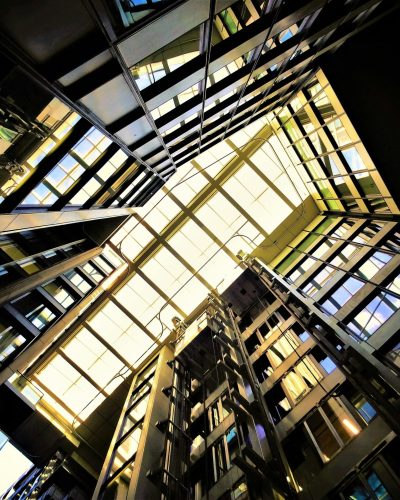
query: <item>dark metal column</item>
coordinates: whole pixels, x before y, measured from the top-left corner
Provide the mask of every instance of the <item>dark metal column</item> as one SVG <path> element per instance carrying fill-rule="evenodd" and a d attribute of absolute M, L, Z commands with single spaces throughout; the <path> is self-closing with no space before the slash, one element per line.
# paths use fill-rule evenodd
<path fill-rule="evenodd" d="M 274 429 L 272 419 L 265 402 L 252 366 L 246 353 L 238 326 L 232 309 L 224 304 L 218 297 L 211 297 L 213 306 L 220 309 L 220 313 L 224 320 L 226 331 L 225 339 L 220 335 L 213 338 L 219 339 L 221 346 L 226 353 L 222 360 L 230 368 L 242 374 L 245 381 L 249 385 L 255 400 L 251 402 L 232 390 L 234 402 L 233 410 L 238 403 L 253 418 L 254 423 L 259 422 L 264 429 L 271 454 L 270 460 L 267 460 L 254 449 L 246 445 L 244 453 L 268 479 L 271 485 L 276 487 L 286 498 L 291 499 L 297 498 L 296 484 L 289 465 Z M 236 354 L 237 363 L 231 359 L 228 353 L 233 350 Z"/>
<path fill-rule="evenodd" d="M 230 319 L 238 346 L 248 374 L 248 380 L 255 398 L 255 405 L 257 409 L 268 439 L 268 443 L 271 449 L 272 455 L 272 462 L 274 465 L 273 472 L 276 473 L 279 483 L 285 486 L 287 498 L 297 498 L 295 486 L 295 480 L 285 455 L 279 439 L 276 433 L 274 424 L 270 413 L 262 393 L 252 365 L 249 360 L 244 347 L 240 332 L 231 307 L 226 307 Z"/>

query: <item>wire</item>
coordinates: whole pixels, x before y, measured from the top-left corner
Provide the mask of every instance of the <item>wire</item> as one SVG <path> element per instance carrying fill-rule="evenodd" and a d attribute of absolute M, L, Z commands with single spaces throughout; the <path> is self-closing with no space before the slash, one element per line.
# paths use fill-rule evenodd
<path fill-rule="evenodd" d="M 243 148 L 248 146 L 250 142 L 257 141 L 268 142 L 269 138 L 265 139 L 263 138 L 252 138 L 243 145 L 235 149 L 224 155 L 205 167 L 198 169 L 198 171 L 191 175 L 186 177 L 172 186 L 157 203 L 150 208 L 148 212 L 139 218 L 135 226 L 130 231 L 130 233 L 126 234 L 116 246 L 123 254 L 122 245 L 125 239 L 129 237 L 131 232 L 139 226 L 142 222 L 151 212 L 155 208 L 166 198 L 168 197 L 172 190 L 203 172 L 217 163 L 225 159 L 233 154 L 237 151 L 241 151 Z M 268 153 L 263 150 L 264 153 L 273 164 L 282 171 L 283 174 L 286 174 L 290 182 L 300 198 L 302 200 L 300 205 L 296 209 L 302 208 L 302 213 L 296 221 L 303 216 L 305 212 L 304 205 L 304 201 L 291 177 L 288 173 L 282 162 L 280 160 L 272 145 L 270 144 L 271 148 L 278 159 L 280 166 L 272 159 Z"/>
<path fill-rule="evenodd" d="M 125 374 L 131 374 L 135 364 L 146 355 L 153 350 L 155 342 L 159 340 L 163 335 L 165 331 L 165 326 L 161 319 L 161 314 L 176 294 L 194 278 L 210 261 L 219 252 L 235 237 L 240 237 L 249 239 L 255 247 L 257 246 L 251 238 L 246 235 L 237 233 L 238 229 L 235 234 L 228 238 L 222 246 L 218 248 L 196 272 L 192 274 L 184 284 L 168 299 L 154 318 L 160 321 L 161 331 L 154 342 L 145 350 L 135 362 L 130 365 L 123 368 L 116 374 L 110 380 L 79 412 L 75 414 L 71 426 L 71 432 L 75 434 L 83 440 L 82 436 L 77 432 L 74 426 L 79 417 L 93 402 L 112 382 L 120 377 L 126 380 Z M 122 249 L 122 245 L 125 240 L 135 228 L 139 226 L 144 219 L 157 207 L 159 203 L 167 197 L 171 191 L 214 165 L 246 147 L 251 143 L 257 141 L 265 143 L 269 141 L 269 139 L 253 137 L 243 145 L 220 157 L 210 164 L 200 169 L 193 174 L 179 181 L 170 188 L 167 193 L 140 218 L 128 234 L 115 246 L 118 250 L 119 254 L 128 266 L 125 273 L 128 275 L 132 269 L 132 260 L 126 255 Z M 279 162 L 274 161 L 268 153 L 263 150 L 268 159 L 280 170 L 282 174 L 287 176 L 291 184 L 298 195 L 301 202 L 295 211 L 302 210 L 296 220 L 305 216 L 304 201 L 297 187 L 288 173 L 272 145 L 270 144 L 271 148 Z M 280 249 L 275 240 L 270 246 L 276 245 Z M 242 226 L 243 227 L 248 221 L 247 219 Z M 288 232 L 291 229 L 287 228 Z"/>
<path fill-rule="evenodd" d="M 192 175 L 186 177 L 172 186 L 164 195 L 146 214 L 142 216 L 131 230 L 132 231 L 141 224 L 141 223 L 151 212 L 155 208 L 167 197 L 168 197 L 172 190 L 191 179 L 222 160 L 233 154 L 234 152 L 242 150 L 242 148 L 247 147 L 250 142 L 255 141 L 268 142 L 270 138 L 251 138 L 246 144 L 234 149 L 216 160 L 207 166 L 200 169 Z M 277 168 L 281 170 L 282 174 L 286 174 L 289 180 L 301 201 L 300 205 L 295 210 L 301 208 L 302 212 L 301 213 L 294 222 L 295 222 L 304 216 L 305 212 L 304 201 L 300 192 L 280 159 L 273 146 L 269 144 L 277 159 L 279 162 L 279 166 L 264 149 L 263 152 L 267 157 Z M 163 309 L 168 305 L 169 301 L 167 301 L 163 306 L 155 317 L 160 323 L 162 331 L 157 338 L 160 338 L 164 332 L 164 327 L 160 315 Z M 125 240 L 131 234 L 129 233 L 118 243 L 117 247 L 123 256 L 126 257 L 126 262 L 130 262 L 122 250 L 122 245 Z M 202 265 L 200 269 L 181 287 L 178 290 L 170 299 L 174 297 L 182 288 L 184 286 L 211 260 L 209 258 L 206 263 Z M 228 242 L 233 238 L 231 236 L 224 244 L 211 258 L 215 256 L 218 251 L 225 247 Z M 278 250 L 282 250 L 274 240 L 269 246 L 277 245 Z M 287 226 L 285 229 L 293 235 L 293 234 Z M 267 247 L 267 245 L 263 245 L 263 249 Z"/>
<path fill-rule="evenodd" d="M 219 252 L 235 237 L 241 237 L 249 239 L 256 248 L 257 246 L 252 238 L 237 232 L 226 240 L 224 244 L 216 250 L 198 270 L 189 277 L 186 281 L 163 305 L 153 319 L 157 319 L 161 327 L 161 332 L 157 335 L 156 339 L 138 359 L 142 359 L 146 354 L 154 348 L 154 343 L 160 339 L 164 334 L 165 330 L 165 326 L 161 319 L 161 314 L 171 301 L 210 261 Z M 201 168 L 196 172 L 173 185 L 155 205 L 151 207 L 149 211 L 139 219 L 137 223 L 131 230 L 131 232 L 140 225 L 145 218 L 161 201 L 167 197 L 172 190 L 224 159 L 247 146 L 250 142 L 257 141 L 265 143 L 269 141 L 269 138 L 256 138 L 251 139 L 243 145 L 235 149 L 224 155 L 205 167 Z M 296 221 L 303 217 L 305 213 L 304 201 L 297 187 L 271 144 L 271 147 L 280 164 L 277 164 L 264 149 L 263 152 L 267 157 L 283 174 L 287 176 L 291 184 L 298 195 L 301 202 L 295 210 L 301 209 L 301 212 L 297 218 Z M 103 391 L 115 380 L 121 376 L 125 381 L 124 377 L 127 372 L 131 373 L 131 369 L 138 360 L 122 369 L 102 388 Z M 122 250 L 122 245 L 124 241 L 130 234 L 129 232 L 116 246 L 121 256 L 128 265 L 127 271 L 131 269 L 132 262 Z M 72 428 L 78 417 L 101 393 L 100 390 L 87 404 L 80 412 L 76 414 L 73 421 Z M 280 251 L 281 250 L 274 240 L 270 246 L 276 245 Z M 247 219 L 242 226 L 243 227 L 248 221 Z M 290 228 L 285 228 L 290 232 Z"/>

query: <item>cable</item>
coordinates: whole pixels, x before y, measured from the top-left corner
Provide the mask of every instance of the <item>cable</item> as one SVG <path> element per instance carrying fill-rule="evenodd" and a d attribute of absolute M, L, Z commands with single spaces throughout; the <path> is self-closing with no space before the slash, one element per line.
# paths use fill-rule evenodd
<path fill-rule="evenodd" d="M 179 288 L 165 303 L 155 317 L 159 320 L 162 327 L 162 331 L 157 337 L 158 340 L 162 335 L 164 331 L 164 325 L 161 320 L 161 313 L 170 302 L 189 282 L 217 255 L 218 251 L 219 252 L 235 237 L 241 237 L 248 238 L 256 246 L 254 242 L 251 238 L 244 234 L 236 233 L 226 240 L 222 247 L 220 247 L 200 266 L 198 270 L 189 277 L 186 282 L 179 287 Z M 242 226 L 247 223 L 247 220 Z"/>
<path fill-rule="evenodd" d="M 269 138 L 268 139 L 253 137 L 245 144 L 235 149 L 224 155 L 205 167 L 179 181 L 169 189 L 167 193 L 144 215 L 140 218 L 135 226 L 131 229 L 131 233 L 159 203 L 168 196 L 171 191 L 180 185 L 186 182 L 195 176 L 206 170 L 222 160 L 230 156 L 248 146 L 252 141 L 268 142 Z M 161 326 L 161 331 L 156 340 L 161 338 L 164 333 L 165 329 L 164 325 L 161 319 L 161 314 L 172 298 L 191 280 L 198 274 L 205 265 L 235 237 L 239 236 L 249 239 L 255 247 L 256 245 L 252 239 L 246 235 L 235 232 L 237 233 L 233 235 L 219 248 L 214 253 L 170 298 L 161 308 L 159 312 L 153 319 L 157 318 Z M 285 167 L 280 160 L 279 155 L 277 155 L 272 145 L 271 147 L 280 164 L 276 163 L 267 152 L 263 151 L 266 156 L 281 172 L 281 174 L 286 175 L 299 197 L 301 201 L 300 206 L 296 207 L 296 210 L 301 209 L 301 212 L 296 220 L 304 216 L 304 201 L 301 196 L 296 185 L 292 180 Z M 122 250 L 122 245 L 125 240 L 130 234 L 129 232 L 116 246 L 122 259 L 126 262 L 128 266 L 126 270 L 127 275 L 132 269 L 132 262 Z M 128 371 L 130 375 L 133 366 L 138 360 L 122 369 L 102 388 L 103 391 L 115 380 L 121 376 L 124 380 Z M 76 434 L 81 440 L 82 438 L 74 427 L 74 425 L 80 414 L 101 394 L 100 390 L 74 417 L 71 428 L 71 432 Z M 149 347 L 138 359 L 142 358 L 155 347 L 153 342 Z M 276 242 L 272 242 L 271 246 L 276 245 Z M 247 219 L 242 226 L 247 223 Z"/>
<path fill-rule="evenodd" d="M 247 147 L 250 142 L 257 141 L 268 142 L 269 139 L 259 138 L 251 138 L 246 144 L 238 148 L 232 149 L 232 151 L 224 155 L 205 167 L 202 168 L 193 174 L 179 181 L 169 189 L 168 193 L 165 193 L 163 197 L 144 215 L 140 218 L 136 224 L 131 230 L 131 232 L 140 225 L 140 224 L 151 211 L 168 196 L 171 191 L 180 185 L 186 182 L 223 159 L 242 149 L 243 147 Z M 291 178 L 272 145 L 270 143 L 270 146 L 278 160 L 280 164 L 279 166 L 264 149 L 263 152 L 267 157 L 282 173 L 286 175 L 295 190 L 301 201 L 300 205 L 294 210 L 298 210 L 301 206 L 302 213 L 297 218 L 295 222 L 304 216 L 305 212 L 304 205 L 304 201 L 296 185 Z M 164 333 L 164 326 L 159 315 L 169 302 L 166 302 L 159 312 L 155 317 L 160 323 L 162 330 L 158 338 Z M 122 249 L 122 245 L 124 241 L 131 234 L 129 233 L 118 243 L 117 247 L 122 254 L 125 255 Z M 197 274 L 209 261 L 210 259 L 195 273 Z M 182 288 L 181 286 L 171 298 L 175 296 Z M 233 237 L 226 241 L 221 249 L 230 241 Z M 276 245 L 277 247 L 276 241 L 273 241 L 270 246 Z M 192 278 L 191 278 L 184 284 L 186 285 Z M 212 258 L 215 256 L 217 252 L 211 257 Z M 289 228 L 285 229 L 291 232 Z M 279 247 L 278 245 L 278 250 L 282 250 Z M 265 244 L 263 248 L 267 247 Z"/>
<path fill-rule="evenodd" d="M 193 178 L 222 160 L 245 147 L 247 147 L 250 142 L 257 141 L 268 142 L 269 138 L 266 139 L 262 138 L 252 138 L 245 144 L 235 149 L 224 155 L 205 167 L 202 168 L 193 174 L 179 181 L 169 189 L 159 201 L 149 209 L 147 213 L 140 217 L 135 226 L 131 229 L 129 234 L 126 234 L 116 246 L 123 255 L 122 245 L 126 238 L 129 237 L 131 232 L 139 226 L 142 222 L 151 212 L 155 208 L 171 193 L 173 189 Z M 282 174 L 286 174 L 289 180 L 299 197 L 301 201 L 300 205 L 294 210 L 298 210 L 301 206 L 302 211 L 301 215 L 297 218 L 295 222 L 304 216 L 305 211 L 304 206 L 304 201 L 291 177 L 287 172 L 286 169 L 280 160 L 272 145 L 270 144 L 271 148 L 278 159 L 281 166 L 279 166 L 263 149 L 263 152 L 274 165 L 281 170 Z M 289 231 L 291 229 L 285 228 Z M 275 243 L 274 241 L 271 246 Z"/>
<path fill-rule="evenodd" d="M 222 247 L 219 247 L 196 272 L 191 275 L 188 279 L 165 303 L 157 314 L 153 319 L 157 319 L 160 323 L 161 331 L 156 338 L 158 340 L 162 337 L 165 331 L 165 326 L 161 319 L 161 313 L 167 307 L 170 302 L 210 261 L 219 252 L 235 237 L 239 236 L 250 240 L 255 247 L 257 246 L 251 238 L 246 235 L 238 233 L 236 233 L 226 240 Z M 246 144 L 234 149 L 200 170 L 176 183 L 147 213 L 140 218 L 135 226 L 130 230 L 133 231 L 158 204 L 165 198 L 166 198 L 173 189 L 186 182 L 223 159 L 248 146 L 250 142 L 255 141 L 268 142 L 268 139 L 260 138 L 251 138 Z M 268 153 L 263 150 L 263 152 L 272 163 L 280 170 L 282 174 L 286 175 L 298 195 L 301 202 L 296 209 L 297 211 L 300 207 L 302 211 L 297 218 L 296 221 L 304 216 L 304 201 L 297 187 L 291 178 L 272 145 L 270 145 L 280 164 L 279 165 L 272 159 Z M 108 385 L 116 379 L 120 377 L 124 378 L 124 375 L 131 370 L 133 363 L 132 365 L 124 367 L 121 371 L 113 376 L 113 378 L 101 389 L 105 390 Z M 131 267 L 132 263 L 130 259 L 125 255 L 122 249 L 123 242 L 130 234 L 129 232 L 116 246 L 126 263 Z M 100 394 L 99 391 L 86 406 L 78 413 L 74 416 L 73 425 L 79 416 Z M 154 343 L 138 358 L 140 359 L 154 348 Z M 276 245 L 281 250 L 274 240 L 270 246 Z M 242 226 L 243 227 L 248 221 L 247 219 Z"/>

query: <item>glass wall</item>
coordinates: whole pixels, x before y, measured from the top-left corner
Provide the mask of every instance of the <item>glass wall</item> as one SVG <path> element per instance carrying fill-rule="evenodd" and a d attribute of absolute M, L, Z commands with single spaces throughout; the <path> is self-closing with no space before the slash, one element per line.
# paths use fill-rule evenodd
<path fill-rule="evenodd" d="M 400 236 L 398 223 L 376 219 L 324 218 L 320 223 L 303 231 L 294 245 L 290 244 L 285 256 L 277 264 L 276 269 L 285 275 L 287 280 L 300 289 L 306 298 L 311 298 L 323 312 L 336 318 L 347 332 L 359 341 L 370 343 L 376 350 L 395 333 L 400 303 L 399 274 L 399 250 Z M 382 343 L 376 335 L 376 332 L 381 332 Z"/>
<path fill-rule="evenodd" d="M 112 262 L 104 255 L 100 255 L 80 266 L 74 268 L 62 274 L 57 278 L 46 282 L 34 289 L 0 307 L 0 367 L 5 367 L 31 342 L 50 328 L 55 322 L 59 320 L 73 307 L 93 290 L 122 264 L 121 260 Z M 66 245 L 55 251 L 46 252 L 35 258 L 39 265 L 49 265 L 54 262 L 47 263 L 45 254 L 48 254 L 49 260 L 56 261 L 80 252 L 80 246 Z M 12 246 L 9 254 L 19 252 L 18 247 Z M 24 259 L 13 264 L 20 265 L 28 259 Z M 39 271 L 39 267 L 33 271 Z"/>
<path fill-rule="evenodd" d="M 293 162 L 303 170 L 308 178 L 307 182 L 310 192 L 314 194 L 319 206 L 322 210 L 345 211 L 352 211 L 368 213 L 399 213 L 399 209 L 389 192 L 345 112 L 324 75 L 320 70 L 316 77 L 283 108 L 274 111 L 274 117 L 271 122 L 280 141 L 287 147 Z"/>

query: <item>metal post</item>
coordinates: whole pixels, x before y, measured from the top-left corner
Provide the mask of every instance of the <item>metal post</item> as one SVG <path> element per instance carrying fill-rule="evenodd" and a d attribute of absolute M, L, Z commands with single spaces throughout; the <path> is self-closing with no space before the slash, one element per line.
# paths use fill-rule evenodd
<path fill-rule="evenodd" d="M 230 307 L 226 307 L 236 340 L 238 344 L 239 350 L 247 371 L 249 384 L 260 409 L 260 417 L 268 439 L 268 443 L 271 449 L 272 455 L 272 459 L 280 473 L 282 477 L 282 484 L 286 486 L 287 498 L 292 499 L 297 498 L 296 483 L 288 462 L 285 455 L 279 439 L 276 434 L 271 415 L 261 391 L 253 368 L 249 360 L 243 345 L 243 341 L 232 310 Z"/>

